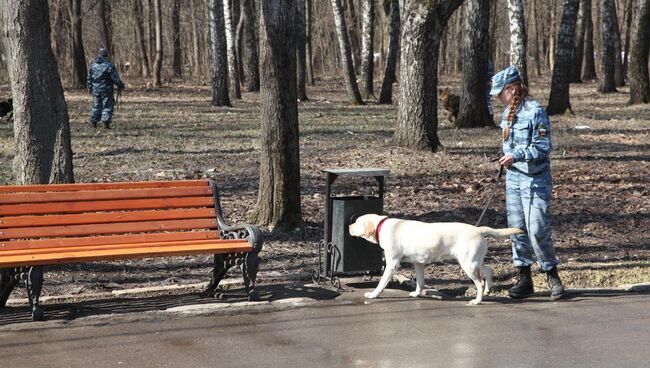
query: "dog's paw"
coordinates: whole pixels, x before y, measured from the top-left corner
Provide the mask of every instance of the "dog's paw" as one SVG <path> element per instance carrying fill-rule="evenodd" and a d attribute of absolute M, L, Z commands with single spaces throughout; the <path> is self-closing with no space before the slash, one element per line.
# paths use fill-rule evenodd
<path fill-rule="evenodd" d="M 482 301 L 480 301 L 475 299 L 468 301 L 468 305 L 480 305 Z"/>
<path fill-rule="evenodd" d="M 369 299 L 373 299 L 377 298 L 377 295 L 375 293 L 371 292 L 366 292 L 364 295 L 365 298 Z"/>
<path fill-rule="evenodd" d="M 410 297 L 419 297 L 421 294 L 421 292 L 415 291 L 411 292 L 409 294 Z"/>

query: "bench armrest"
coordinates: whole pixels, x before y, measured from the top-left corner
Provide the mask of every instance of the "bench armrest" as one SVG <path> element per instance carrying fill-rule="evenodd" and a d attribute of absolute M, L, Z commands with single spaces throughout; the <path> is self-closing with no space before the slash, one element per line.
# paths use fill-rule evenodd
<path fill-rule="evenodd" d="M 253 253 L 259 253 L 261 250 L 263 242 L 263 235 L 261 231 L 257 226 L 249 224 L 231 225 L 226 224 L 223 218 L 220 200 L 220 196 L 218 187 L 215 181 L 209 178 L 209 182 L 213 192 L 217 221 L 220 237 L 224 239 L 247 239 L 253 248 Z"/>

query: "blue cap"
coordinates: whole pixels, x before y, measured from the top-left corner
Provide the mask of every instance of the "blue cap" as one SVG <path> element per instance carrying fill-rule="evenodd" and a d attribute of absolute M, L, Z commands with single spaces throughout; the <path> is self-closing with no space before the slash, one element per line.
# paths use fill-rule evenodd
<path fill-rule="evenodd" d="M 505 69 L 500 71 L 492 77 L 491 81 L 492 85 L 490 92 L 490 95 L 494 96 L 500 94 L 503 88 L 507 85 L 511 83 L 516 82 L 521 80 L 519 73 L 517 69 L 514 65 L 510 65 L 509 67 Z"/>
<path fill-rule="evenodd" d="M 105 48 L 100 48 L 98 51 L 98 56 L 103 57 L 108 57 L 108 50 Z"/>

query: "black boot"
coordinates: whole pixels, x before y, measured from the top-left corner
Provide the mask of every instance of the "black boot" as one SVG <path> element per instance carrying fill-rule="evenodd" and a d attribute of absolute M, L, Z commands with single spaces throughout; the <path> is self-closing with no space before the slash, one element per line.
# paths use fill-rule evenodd
<path fill-rule="evenodd" d="M 551 299 L 555 300 L 560 299 L 565 296 L 565 290 L 563 285 L 558 274 L 557 267 L 555 267 L 550 270 L 546 272 L 548 286 L 551 293 Z"/>
<path fill-rule="evenodd" d="M 508 297 L 515 299 L 523 299 L 528 297 L 532 295 L 534 291 L 533 282 L 531 274 L 531 266 L 526 266 L 524 267 L 517 267 L 518 271 L 517 280 L 516 284 L 508 290 Z"/>
<path fill-rule="evenodd" d="M 94 128 L 98 127 L 97 126 L 97 121 L 91 121 L 93 120 L 89 121 L 90 125 Z"/>
<path fill-rule="evenodd" d="M 109 121 L 103 121 L 104 128 L 107 129 L 111 129 L 110 123 L 112 122 Z"/>

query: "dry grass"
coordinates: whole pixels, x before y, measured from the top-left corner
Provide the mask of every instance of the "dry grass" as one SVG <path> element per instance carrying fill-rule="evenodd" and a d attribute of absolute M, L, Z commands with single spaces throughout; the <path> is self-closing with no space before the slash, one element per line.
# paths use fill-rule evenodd
<path fill-rule="evenodd" d="M 437 153 L 411 151 L 394 146 L 391 141 L 397 113 L 395 106 L 381 106 L 371 102 L 366 106 L 347 105 L 342 82 L 327 80 L 308 90 L 310 101 L 299 103 L 300 126 L 302 209 L 307 231 L 304 240 L 297 233 L 269 236 L 263 255 L 263 270 L 290 274 L 316 268 L 318 243 L 323 236 L 324 198 L 325 184 L 322 169 L 340 167 L 381 167 L 390 169 L 385 207 L 388 215 L 432 221 L 459 221 L 475 223 L 498 168 L 484 157 L 494 155 L 499 148 L 499 130 L 493 129 L 455 130 L 444 124 L 439 126 L 439 133 L 445 148 Z M 633 282 L 650 281 L 650 190 L 647 185 L 650 180 L 650 108 L 646 106 L 626 106 L 627 88 L 616 94 L 601 95 L 596 92 L 596 84 L 571 86 L 572 105 L 576 115 L 552 116 L 555 152 L 553 162 L 554 184 L 554 241 L 562 263 L 562 273 L 568 286 L 607 286 Z M 211 169 L 222 188 L 225 214 L 229 223 L 244 222 L 257 197 L 259 154 L 259 108 L 256 94 L 247 94 L 231 108 L 215 109 L 210 106 L 210 89 L 205 86 L 173 84 L 158 90 L 145 90 L 132 83 L 124 94 L 122 104 L 115 114 L 113 130 L 93 129 L 86 124 L 91 97 L 78 91 L 66 91 L 66 98 L 70 112 L 76 181 L 111 181 L 160 180 L 205 177 Z M 60 267 L 51 273 L 45 285 L 46 293 L 55 294 L 81 285 L 115 283 L 131 286 L 206 280 L 207 257 L 166 259 Z M 0 183 L 12 183 L 13 132 L 10 126 L 0 125 Z M 495 266 L 498 284 L 508 284 L 512 275 L 509 244 L 501 243 L 492 245 L 488 262 Z M 428 268 L 428 277 L 432 284 L 468 283 L 457 265 L 439 264 Z M 503 189 L 499 190 L 482 223 L 497 227 L 505 226 Z M 373 181 L 339 179 L 334 186 L 338 193 L 364 194 L 375 189 Z M 548 79 L 532 84 L 534 95 L 543 100 L 548 96 Z M 443 78 L 443 85 L 457 92 L 459 88 L 456 80 Z M 0 86 L 0 96 L 7 94 L 8 86 Z M 439 121 L 444 121 L 445 112 L 439 110 Z"/>

